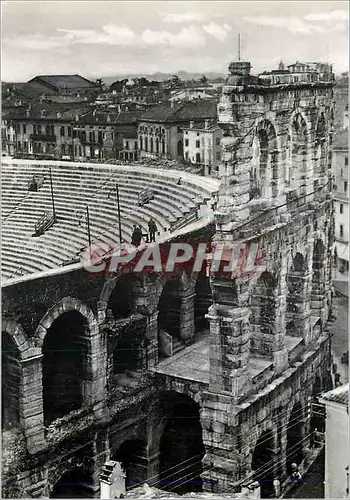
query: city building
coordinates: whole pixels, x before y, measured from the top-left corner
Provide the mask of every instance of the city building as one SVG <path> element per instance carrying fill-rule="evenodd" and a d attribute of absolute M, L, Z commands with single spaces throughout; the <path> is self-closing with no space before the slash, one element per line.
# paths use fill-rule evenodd
<path fill-rule="evenodd" d="M 137 132 L 136 130 L 133 132 L 128 133 L 124 138 L 123 136 L 123 144 L 122 149 L 119 153 L 119 158 L 120 160 L 131 161 L 137 161 L 138 157 L 138 143 Z"/>
<path fill-rule="evenodd" d="M 316 68 L 315 77 L 290 81 L 291 70 L 283 84 L 252 75 L 250 62 L 232 62 L 217 109 L 206 100 L 161 108 L 139 122 L 139 140 L 164 144 L 163 154 L 183 154 L 183 129 L 216 118 L 222 133 L 222 179 L 141 165 L 46 162 L 8 159 L 2 171 L 2 337 L 2 394 L 3 398 L 2 497 L 14 498 L 43 497 L 100 497 L 100 475 L 109 460 L 119 462 L 126 474 L 126 490 L 143 483 L 180 493 L 204 491 L 234 497 L 258 481 L 261 498 L 272 498 L 277 478 L 282 486 L 290 475 L 291 462 L 304 474 L 315 443 L 316 426 L 308 414 L 309 399 L 331 389 L 331 337 L 327 326 L 332 306 L 333 201 L 332 192 L 333 72 Z M 150 251 L 157 247 L 162 257 L 174 258 L 171 243 L 204 244 L 211 250 L 240 243 L 253 259 L 230 261 L 235 252 L 223 252 L 219 270 L 209 256 L 200 273 L 181 259 L 175 273 L 152 269 Z M 159 246 L 141 245 L 128 255 L 134 259 L 117 268 L 111 262 L 116 242 L 129 241 L 135 224 L 141 225 L 143 234 L 151 217 L 157 222 Z M 94 267 L 85 268 L 89 239 L 101 252 Z M 153 196 L 140 208 L 139 193 L 152 187 Z M 37 190 L 27 189 L 35 174 Z M 217 209 L 201 217 L 216 200 Z M 85 132 L 94 124 L 89 115 Z M 132 265 L 147 262 L 147 270 Z"/>
<path fill-rule="evenodd" d="M 74 148 L 74 159 L 81 161 L 119 159 L 119 152 L 124 149 L 123 141 L 124 137 L 134 136 L 137 132 L 137 119 L 141 112 L 135 111 L 131 112 L 127 111 L 118 111 L 118 109 L 106 109 L 94 109 L 80 116 L 73 126 Z"/>
<path fill-rule="evenodd" d="M 176 90 L 171 92 L 171 97 L 168 99 L 171 101 L 192 100 L 197 99 L 214 99 L 216 92 L 212 89 L 206 85 L 206 87 L 182 88 L 184 89 Z"/>
<path fill-rule="evenodd" d="M 87 112 L 86 107 L 81 108 L 71 107 L 68 108 L 48 103 L 33 103 L 24 108 L 14 107 L 7 111 L 7 140 L 6 151 L 8 155 L 20 157 L 30 157 L 58 159 L 68 159 L 73 158 L 73 123 L 83 114 Z"/>
<path fill-rule="evenodd" d="M 184 159 L 191 162 L 191 163 L 203 166 L 203 171 L 204 175 L 219 176 L 219 166 L 221 162 L 221 147 L 220 143 L 222 136 L 222 131 L 215 121 L 206 120 L 204 124 L 195 126 L 193 122 L 190 122 L 190 127 L 184 129 L 184 135 L 183 139 L 184 149 Z"/>
<path fill-rule="evenodd" d="M 336 132 L 344 128 L 348 128 L 349 118 L 348 114 L 349 98 L 349 77 L 348 72 L 344 72 L 336 81 L 336 84 L 334 93 L 335 99 L 335 130 Z"/>
<path fill-rule="evenodd" d="M 334 184 L 333 186 L 334 196 L 335 250 L 336 248 L 335 259 L 335 264 L 338 272 L 335 278 L 347 281 L 349 269 L 349 162 L 348 129 L 344 129 L 336 134 L 333 141 L 333 167 Z"/>
<path fill-rule="evenodd" d="M 27 82 L 32 85 L 31 86 L 36 88 L 47 96 L 52 95 L 60 95 L 93 96 L 99 92 L 99 87 L 93 82 L 77 74 L 74 75 L 38 75 Z"/>
<path fill-rule="evenodd" d="M 183 160 L 184 156 L 184 129 L 189 127 L 190 122 L 203 124 L 204 120 L 215 120 L 217 115 L 217 100 L 204 100 L 173 102 L 164 102 L 151 108 L 140 116 L 138 123 L 139 152 L 140 158 L 147 157 L 164 157 L 175 160 Z"/>
<path fill-rule="evenodd" d="M 123 149 L 123 140 L 124 134 L 136 134 L 138 111 L 131 112 L 114 109 L 93 109 L 87 104 L 83 107 L 62 105 L 47 102 L 31 104 L 26 108 L 12 108 L 6 112 L 6 133 L 2 132 L 7 154 L 13 156 L 31 158 L 29 157 L 75 160 L 100 160 L 114 158 L 119 159 L 119 151 Z"/>
<path fill-rule="evenodd" d="M 347 383 L 327 392 L 320 397 L 319 401 L 324 404 L 326 409 L 325 432 L 325 498 L 335 498 L 333 499 L 349 498 L 349 472 L 350 458 L 349 407 L 349 383 Z"/>

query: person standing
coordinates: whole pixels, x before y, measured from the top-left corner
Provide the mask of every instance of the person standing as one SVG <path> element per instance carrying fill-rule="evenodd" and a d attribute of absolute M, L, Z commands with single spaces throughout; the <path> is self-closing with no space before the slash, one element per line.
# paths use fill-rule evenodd
<path fill-rule="evenodd" d="M 150 238 L 150 242 L 155 242 L 155 237 L 157 230 L 157 226 L 153 218 L 151 218 L 148 224 Z"/>

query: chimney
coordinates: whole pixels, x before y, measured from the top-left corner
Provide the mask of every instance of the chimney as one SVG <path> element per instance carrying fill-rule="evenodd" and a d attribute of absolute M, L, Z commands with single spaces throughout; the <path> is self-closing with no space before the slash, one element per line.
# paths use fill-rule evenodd
<path fill-rule="evenodd" d="M 204 128 L 207 129 L 211 128 L 210 127 L 210 120 L 205 120 L 204 124 Z"/>
<path fill-rule="evenodd" d="M 190 121 L 190 129 L 194 128 L 194 121 Z"/>
<path fill-rule="evenodd" d="M 44 118 L 46 115 L 46 111 L 47 110 L 43 109 L 41 111 L 41 118 Z"/>
<path fill-rule="evenodd" d="M 30 110 L 31 112 L 30 108 L 26 110 L 26 117 L 29 118 L 30 116 Z"/>
<path fill-rule="evenodd" d="M 61 114 L 62 113 L 58 112 L 56 114 L 57 119 L 61 118 Z"/>

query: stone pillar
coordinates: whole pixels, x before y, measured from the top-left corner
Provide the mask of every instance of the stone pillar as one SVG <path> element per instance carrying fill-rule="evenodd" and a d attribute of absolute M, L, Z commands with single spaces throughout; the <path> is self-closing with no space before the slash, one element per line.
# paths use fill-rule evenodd
<path fill-rule="evenodd" d="M 97 332 L 92 335 L 91 340 L 91 357 L 90 361 L 91 376 L 91 380 L 85 380 L 83 386 L 83 397 L 86 404 L 92 404 L 96 419 L 102 419 L 106 418 L 108 412 L 107 403 L 107 393 L 106 395 L 107 380 L 106 376 L 107 372 L 106 368 L 107 364 L 107 343 L 106 334 L 97 329 Z"/>
<path fill-rule="evenodd" d="M 195 331 L 194 310 L 194 306 L 195 294 L 193 290 L 194 286 L 189 289 L 180 292 L 181 303 L 180 318 L 180 339 L 186 344 L 191 344 L 194 340 Z"/>
<path fill-rule="evenodd" d="M 26 438 L 28 452 L 33 454 L 43 450 L 46 446 L 44 431 L 43 398 L 42 379 L 42 355 L 40 349 L 37 348 L 32 351 L 29 356 L 21 360 L 22 372 L 20 398 L 20 426 L 23 430 Z"/>
<path fill-rule="evenodd" d="M 226 305 L 218 305 L 216 304 L 210 307 L 207 317 L 210 322 L 210 370 L 209 389 L 215 392 L 231 394 L 236 401 L 246 393 L 250 385 L 250 377 L 248 367 L 250 334 L 249 333 L 249 309 L 245 307 L 237 307 L 233 308 Z"/>
<path fill-rule="evenodd" d="M 146 363 L 147 369 L 153 368 L 158 362 L 158 318 L 156 284 L 150 277 L 144 275 L 142 282 L 138 283 L 134 288 L 133 293 L 134 313 L 139 313 L 145 316 L 147 321 L 146 332 Z"/>
<path fill-rule="evenodd" d="M 203 470 L 201 477 L 203 481 L 203 490 L 208 492 L 219 493 L 228 492 L 232 493 L 232 489 L 231 484 L 239 479 L 240 467 L 239 449 L 237 444 L 237 425 L 236 410 L 231 396 L 207 391 L 202 392 L 201 410 L 200 414 L 202 429 L 203 443 L 205 447 L 206 453 L 202 460 Z"/>

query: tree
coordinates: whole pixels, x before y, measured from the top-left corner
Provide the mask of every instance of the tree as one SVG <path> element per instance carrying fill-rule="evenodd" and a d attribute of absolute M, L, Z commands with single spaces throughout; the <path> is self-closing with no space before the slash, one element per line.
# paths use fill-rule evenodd
<path fill-rule="evenodd" d="M 204 85 L 206 85 L 208 82 L 208 80 L 206 76 L 204 75 L 202 75 L 200 79 L 200 83 Z"/>

